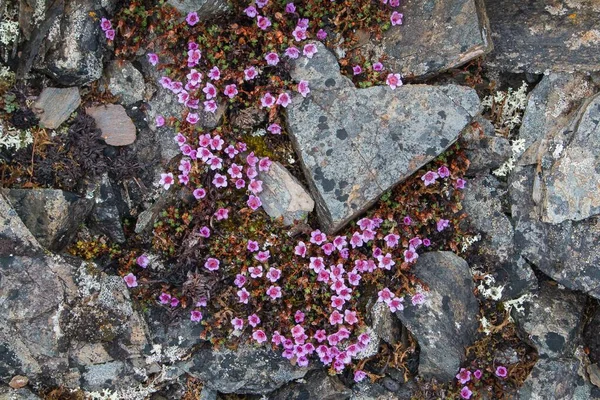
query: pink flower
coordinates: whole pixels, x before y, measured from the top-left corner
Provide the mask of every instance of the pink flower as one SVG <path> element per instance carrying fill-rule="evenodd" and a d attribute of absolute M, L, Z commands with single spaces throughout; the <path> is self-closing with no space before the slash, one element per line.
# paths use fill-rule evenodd
<path fill-rule="evenodd" d="M 352 248 L 361 247 L 363 244 L 363 239 L 361 235 L 357 232 L 356 233 L 355 231 L 350 240 L 350 245 L 351 243 Z"/>
<path fill-rule="evenodd" d="M 341 313 L 340 313 L 336 310 L 334 310 L 331 314 L 329 320 L 330 324 L 333 325 L 342 324 L 343 322 L 343 317 Z"/>
<path fill-rule="evenodd" d="M 246 278 L 244 275 L 238 274 L 237 274 L 235 279 L 234 282 L 235 285 L 240 288 L 246 283 Z"/>
<path fill-rule="evenodd" d="M 286 13 L 295 13 L 296 9 L 294 3 L 290 2 L 291 3 L 287 3 L 285 9 Z"/>
<path fill-rule="evenodd" d="M 261 208 L 262 203 L 259 197 L 252 195 L 250 195 L 248 201 L 247 200 L 247 205 L 254 211 L 256 211 L 260 206 Z"/>
<path fill-rule="evenodd" d="M 465 187 L 466 181 L 464 179 L 458 178 L 456 181 L 456 187 L 459 189 L 464 189 Z"/>
<path fill-rule="evenodd" d="M 157 54 L 153 53 L 148 53 L 147 55 L 148 61 L 149 61 L 151 65 L 155 66 L 158 64 L 159 60 L 159 58 Z"/>
<path fill-rule="evenodd" d="M 404 251 L 404 256 L 405 262 L 410 262 L 408 263 L 415 261 L 418 257 L 418 255 L 414 248 L 410 247 L 409 249 Z"/>
<path fill-rule="evenodd" d="M 276 100 L 268 91 L 261 99 L 261 106 L 264 107 L 270 108 L 274 105 L 275 105 Z"/>
<path fill-rule="evenodd" d="M 353 75 L 358 75 L 362 73 L 362 67 L 360 65 L 356 65 L 352 67 L 353 71 Z"/>
<path fill-rule="evenodd" d="M 394 262 L 390 253 L 388 253 L 384 256 L 381 256 L 377 257 L 377 258 L 379 262 L 379 268 L 389 270 L 391 270 L 391 267 L 395 265 L 395 262 Z"/>
<path fill-rule="evenodd" d="M 291 46 L 286 49 L 284 54 L 289 58 L 292 59 L 296 59 L 298 58 L 300 54 L 299 50 L 295 47 L 293 46 Z"/>
<path fill-rule="evenodd" d="M 186 121 L 191 124 L 196 124 L 199 120 L 199 115 L 195 113 L 188 113 L 187 118 L 186 116 Z"/>
<path fill-rule="evenodd" d="M 105 37 L 110 40 L 114 40 L 115 36 L 115 30 L 111 29 L 109 29 L 105 31 Z"/>
<path fill-rule="evenodd" d="M 257 25 L 261 30 L 265 30 L 269 28 L 271 26 L 271 22 L 268 17 L 263 17 L 259 15 L 257 18 Z"/>
<path fill-rule="evenodd" d="M 389 73 L 386 79 L 386 84 L 393 90 L 403 85 L 402 81 L 401 80 L 401 75 L 397 73 L 395 74 Z"/>
<path fill-rule="evenodd" d="M 261 320 L 260 319 L 256 314 L 253 314 L 249 316 L 248 319 L 249 324 L 253 327 L 255 327 L 260 324 Z"/>
<path fill-rule="evenodd" d="M 199 231 L 199 234 L 201 237 L 208 238 L 210 237 L 210 230 L 207 226 L 203 226 Z"/>
<path fill-rule="evenodd" d="M 314 337 L 315 340 L 320 343 L 326 340 L 326 331 L 321 329 L 315 332 Z"/>
<path fill-rule="evenodd" d="M 288 93 L 284 92 L 280 94 L 279 95 L 277 99 L 276 104 L 280 105 L 285 108 L 291 103 L 291 97 Z"/>
<path fill-rule="evenodd" d="M 425 247 L 429 247 L 431 244 L 431 243 L 430 239 L 426 238 L 424 239 L 423 240 L 423 244 Z"/>
<path fill-rule="evenodd" d="M 415 249 L 422 244 L 422 240 L 418 237 L 415 237 L 409 240 L 409 247 L 411 247 Z"/>
<path fill-rule="evenodd" d="M 163 116 L 159 115 L 155 117 L 155 125 L 157 128 L 160 127 L 164 126 L 165 122 L 165 120 Z"/>
<path fill-rule="evenodd" d="M 403 303 L 404 299 L 403 298 L 395 297 L 389 301 L 388 306 L 391 312 L 403 311 L 404 307 Z"/>
<path fill-rule="evenodd" d="M 244 79 L 248 81 L 251 80 L 253 80 L 259 74 L 254 66 L 251 66 L 244 70 Z"/>
<path fill-rule="evenodd" d="M 168 190 L 170 187 L 174 182 L 174 178 L 172 173 L 161 173 L 161 178 L 159 182 L 159 184 L 163 186 L 165 190 Z"/>
<path fill-rule="evenodd" d="M 147 268 L 147 265 L 148 267 L 150 261 L 148 257 L 144 254 L 138 256 L 136 260 L 137 265 L 143 268 Z"/>
<path fill-rule="evenodd" d="M 368 333 L 363 333 L 358 336 L 358 341 L 362 344 L 366 345 L 371 342 L 370 341 L 371 339 Z"/>
<path fill-rule="evenodd" d="M 248 300 L 250 296 L 249 292 L 244 288 L 241 289 L 237 291 L 237 294 L 239 298 L 239 302 L 244 304 L 248 304 Z"/>
<path fill-rule="evenodd" d="M 424 293 L 422 292 L 417 292 L 411 297 L 411 301 L 414 307 L 415 306 L 420 305 L 425 303 L 426 299 L 426 297 Z M 463 383 L 465 382 L 460 382 Z"/>
<path fill-rule="evenodd" d="M 187 78 L 191 83 L 195 84 L 199 83 L 202 79 L 202 73 L 199 72 L 195 69 L 191 69 L 189 73 L 187 74 Z"/>
<path fill-rule="evenodd" d="M 215 80 L 215 81 L 220 79 L 220 71 L 218 67 L 217 66 L 213 66 L 209 71 L 209 73 L 208 75 L 211 80 Z"/>
<path fill-rule="evenodd" d="M 345 299 L 339 296 L 335 296 L 335 295 L 331 297 L 331 307 L 341 311 L 345 303 Z"/>
<path fill-rule="evenodd" d="M 209 100 L 213 98 L 217 95 L 217 90 L 215 86 L 208 82 L 207 83 L 203 89 L 204 94 L 205 93 L 207 100 Z"/>
<path fill-rule="evenodd" d="M 502 366 L 499 366 L 496 368 L 495 375 L 501 378 L 505 378 L 507 376 L 508 372 L 506 367 Z"/>
<path fill-rule="evenodd" d="M 459 382 L 459 383 L 464 385 L 465 384 L 471 379 L 471 373 L 468 369 L 462 368 L 461 368 L 459 372 L 456 376 L 456 378 Z"/>
<path fill-rule="evenodd" d="M 267 273 L 266 276 L 269 281 L 273 282 L 273 283 L 280 279 L 281 275 L 281 270 L 271 267 Z"/>
<path fill-rule="evenodd" d="M 254 256 L 256 260 L 260 261 L 258 262 L 266 263 L 270 257 L 270 251 L 268 250 L 266 251 L 259 251 L 257 255 Z"/>
<path fill-rule="evenodd" d="M 384 302 L 387 304 L 391 301 L 394 296 L 394 295 L 388 288 L 384 288 L 384 289 L 378 292 L 378 302 Z"/>
<path fill-rule="evenodd" d="M 222 188 L 227 187 L 227 181 L 226 177 L 218 173 L 216 173 L 214 178 L 212 182 L 217 188 Z"/>
<path fill-rule="evenodd" d="M 235 330 L 242 330 L 242 329 L 244 325 L 244 320 L 240 318 L 236 317 L 234 318 L 233 318 L 231 322 Z"/>
<path fill-rule="evenodd" d="M 161 304 L 169 304 L 171 300 L 171 295 L 168 294 L 163 292 L 159 297 L 159 300 Z"/>
<path fill-rule="evenodd" d="M 310 59 L 311 58 L 318 52 L 316 45 L 314 43 L 310 43 L 306 45 L 305 45 L 303 50 L 303 54 L 308 58 Z"/>
<path fill-rule="evenodd" d="M 304 97 L 306 97 L 310 91 L 309 85 L 308 81 L 302 80 L 298 83 L 297 88 L 298 92 Z"/>
<path fill-rule="evenodd" d="M 173 308 L 177 307 L 179 304 L 179 300 L 177 298 L 173 297 L 172 298 L 170 302 L 170 306 Z"/>
<path fill-rule="evenodd" d="M 163 88 L 168 89 L 169 89 L 171 84 L 172 84 L 172 80 L 169 78 L 165 76 L 164 76 L 159 79 L 159 83 L 161 84 Z"/>
<path fill-rule="evenodd" d="M 398 243 L 400 236 L 396 234 L 391 233 L 387 235 L 384 238 L 387 247 L 392 248 L 396 247 Z"/>
<path fill-rule="evenodd" d="M 428 186 L 435 183 L 437 178 L 440 176 L 435 172 L 433 171 L 428 171 L 428 172 L 424 174 L 421 178 L 422 181 L 424 182 L 425 186 Z"/>
<path fill-rule="evenodd" d="M 210 271 L 214 271 L 218 270 L 220 265 L 220 261 L 218 259 L 212 258 L 208 258 L 205 263 L 204 266 L 204 267 Z"/>
<path fill-rule="evenodd" d="M 316 272 L 318 272 L 324 269 L 324 265 L 323 258 L 321 257 L 310 257 L 310 261 L 309 268 L 315 271 Z"/>
<path fill-rule="evenodd" d="M 295 255 L 302 256 L 300 257 L 305 257 L 306 253 L 306 249 L 307 250 L 305 245 L 304 242 L 300 241 L 296 247 L 295 245 Z"/>
<path fill-rule="evenodd" d="M 224 161 L 220 158 L 215 156 L 211 156 L 208 161 L 208 165 L 209 165 L 211 170 L 217 170 L 222 168 L 222 161 Z"/>
<path fill-rule="evenodd" d="M 225 143 L 223 139 L 218 135 L 215 136 L 215 137 L 210 140 L 210 146 L 212 150 L 221 150 L 224 143 Z"/>
<path fill-rule="evenodd" d="M 203 317 L 201 312 L 196 310 L 192 310 L 194 311 L 191 311 L 191 315 L 190 318 L 192 322 L 197 322 L 201 321 Z"/>
<path fill-rule="evenodd" d="M 231 99 L 237 95 L 239 93 L 235 84 L 229 84 L 231 85 L 226 85 L 224 92 L 225 95 Z"/>
<path fill-rule="evenodd" d="M 105 18 L 102 18 L 101 21 L 100 25 L 102 30 L 105 31 L 106 31 L 112 28 L 112 26 L 111 21 Z"/>
<path fill-rule="evenodd" d="M 473 373 L 473 374 L 475 378 L 479 380 L 480 378 L 481 380 L 482 375 L 482 371 L 478 369 Z"/>
<path fill-rule="evenodd" d="M 240 189 L 245 187 L 245 181 L 242 179 L 237 179 L 235 183 L 236 189 Z"/>
<path fill-rule="evenodd" d="M 247 16 L 251 18 L 253 18 L 257 15 L 257 11 L 255 7 L 253 6 L 248 6 L 244 11 Z"/>
<path fill-rule="evenodd" d="M 258 242 L 256 241 L 248 240 L 247 246 L 247 250 L 251 252 L 255 252 L 258 251 L 259 247 Z"/>
<path fill-rule="evenodd" d="M 461 389 L 460 394 L 463 399 L 470 399 L 472 395 L 472 391 L 466 386 L 465 386 Z"/>
<path fill-rule="evenodd" d="M 298 324 L 302 323 L 304 320 L 305 315 L 304 314 L 302 311 L 298 310 L 297 310 L 294 316 L 295 322 Z"/>
<path fill-rule="evenodd" d="M 206 190 L 202 188 L 198 188 L 193 191 L 193 193 L 194 197 L 198 200 L 204 198 L 206 195 Z"/>
<path fill-rule="evenodd" d="M 361 370 L 356 370 L 354 374 L 354 381 L 357 382 L 357 383 L 362 381 L 367 376 L 365 372 Z"/>
<path fill-rule="evenodd" d="M 205 111 L 210 112 L 214 114 L 218 108 L 218 105 L 215 100 L 210 100 L 203 102 Z"/>
<path fill-rule="evenodd" d="M 254 331 L 252 336 L 254 340 L 255 340 L 260 344 L 266 341 L 267 341 L 267 337 L 264 331 L 262 330 L 257 330 L 255 331 Z"/>
<path fill-rule="evenodd" d="M 351 325 L 353 325 L 358 322 L 358 320 L 356 316 L 356 312 L 355 311 L 345 310 L 345 314 L 344 318 L 345 322 Z"/>
<path fill-rule="evenodd" d="M 187 23 L 191 26 L 193 26 L 199 22 L 199 20 L 198 16 L 196 12 L 191 12 L 187 15 L 186 19 Z"/>
<path fill-rule="evenodd" d="M 232 163 L 230 167 L 227 172 L 233 178 L 242 178 L 243 175 L 242 174 L 243 171 L 241 166 L 237 165 L 236 163 Z"/>
<path fill-rule="evenodd" d="M 266 6 L 268 4 L 269 0 L 255 0 L 257 7 L 262 8 Z"/>
<path fill-rule="evenodd" d="M 307 34 L 306 29 L 298 26 L 293 30 L 292 34 L 295 40 L 297 41 L 301 41 L 307 38 Z"/>
<path fill-rule="evenodd" d="M 401 25 L 402 25 L 402 22 L 403 14 L 396 11 L 394 11 L 391 15 L 390 19 L 392 26 Z"/>
<path fill-rule="evenodd" d="M 383 70 L 383 64 L 380 62 L 375 62 L 372 67 L 374 71 L 375 71 L 379 72 Z"/>
<path fill-rule="evenodd" d="M 325 254 L 326 255 L 331 255 L 335 249 L 333 243 L 327 243 L 322 246 L 321 247 L 321 248 Z"/>
<path fill-rule="evenodd" d="M 327 32 L 322 29 L 319 29 L 318 33 L 317 31 L 317 38 L 320 40 L 325 40 L 327 36 Z"/>
<path fill-rule="evenodd" d="M 390 4 L 391 7 L 398 7 L 400 3 L 400 0 L 390 0 L 389 4 Z"/>
<path fill-rule="evenodd" d="M 272 300 L 274 300 L 278 298 L 281 298 L 282 296 L 281 288 L 278 286 L 271 285 L 266 291 L 266 294 L 271 297 Z"/>
<path fill-rule="evenodd" d="M 127 286 L 131 288 L 139 286 L 138 285 L 136 276 L 132 273 L 129 273 L 123 278 Z"/>
<path fill-rule="evenodd" d="M 224 151 L 228 156 L 231 160 L 232 159 L 240 152 L 232 145 L 228 145 L 224 150 Z"/>
<path fill-rule="evenodd" d="M 270 133 L 277 135 L 281 134 L 281 126 L 278 124 L 274 123 L 270 125 L 269 125 L 267 129 Z"/>
<path fill-rule="evenodd" d="M 216 216 L 217 220 L 223 220 L 228 219 L 228 216 L 229 210 L 225 208 L 219 208 L 215 213 L 214 215 Z"/>
<path fill-rule="evenodd" d="M 437 231 L 440 232 L 442 231 L 449 226 L 449 220 L 444 219 L 440 219 L 437 223 Z"/>
<path fill-rule="evenodd" d="M 316 245 L 320 245 L 327 240 L 327 239 L 326 235 L 319 230 L 316 230 L 311 232 L 311 237 L 310 242 L 316 244 Z"/>
<path fill-rule="evenodd" d="M 265 59 L 268 65 L 275 66 L 279 63 L 280 60 L 278 55 L 274 52 L 269 52 L 265 57 Z"/>
<path fill-rule="evenodd" d="M 259 167 L 259 171 L 267 172 L 272 164 L 272 161 L 268 158 L 270 157 L 262 157 L 258 163 Z"/>
<path fill-rule="evenodd" d="M 255 279 L 258 278 L 262 277 L 263 273 L 263 269 L 262 266 L 258 266 L 256 267 L 252 266 L 248 268 L 248 272 L 250 273 L 251 278 Z"/>
<path fill-rule="evenodd" d="M 297 358 L 297 362 L 298 366 L 303 367 L 307 367 L 309 363 L 309 361 L 307 357 L 306 356 L 302 356 Z"/>
<path fill-rule="evenodd" d="M 450 176 L 450 172 L 448 168 L 444 165 L 440 167 L 439 167 L 437 172 L 438 172 L 439 177 L 444 178 L 448 177 Z"/>

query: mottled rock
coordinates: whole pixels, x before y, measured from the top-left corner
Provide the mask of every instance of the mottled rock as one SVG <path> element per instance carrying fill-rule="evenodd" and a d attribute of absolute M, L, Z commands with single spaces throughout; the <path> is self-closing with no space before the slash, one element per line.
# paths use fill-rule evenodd
<path fill-rule="evenodd" d="M 82 375 L 83 382 L 82 383 L 82 387 L 89 391 L 101 391 L 102 389 L 114 387 L 117 382 L 125 377 L 125 364 L 119 361 L 114 361 L 103 364 L 87 366 L 86 370 Z"/>
<path fill-rule="evenodd" d="M 94 207 L 90 215 L 90 219 L 91 225 L 102 233 L 106 235 L 112 240 L 118 243 L 125 243 L 125 237 L 121 221 L 121 217 L 117 202 L 117 195 L 113 189 L 112 184 L 107 174 L 104 174 L 96 186 L 91 194 L 94 198 Z"/>
<path fill-rule="evenodd" d="M 472 176 L 484 172 L 488 172 L 501 166 L 512 154 L 510 142 L 506 138 L 495 135 L 495 129 L 490 121 L 478 115 L 469 126 L 465 130 L 462 135 L 463 145 L 466 150 L 467 156 L 470 162 L 468 171 L 468 175 Z"/>
<path fill-rule="evenodd" d="M 103 65 L 102 42 L 105 38 L 96 19 L 90 17 L 89 13 L 99 11 L 102 6 L 99 1 L 91 0 L 74 0 L 64 3 L 64 9 L 50 29 L 47 37 L 44 41 L 38 57 L 35 62 L 34 67 L 40 70 L 48 75 L 61 85 L 72 86 L 84 85 L 101 78 Z"/>
<path fill-rule="evenodd" d="M 589 349 L 589 358 L 592 363 L 600 364 L 600 335 L 597 333 L 600 332 L 600 309 L 596 309 L 594 313 L 590 317 L 584 329 L 582 337 L 582 341 L 585 346 Z"/>
<path fill-rule="evenodd" d="M 268 172 L 259 172 L 259 179 L 263 181 L 263 190 L 259 195 L 263 208 L 267 214 L 273 218 L 282 218 L 285 225 L 291 225 L 296 220 L 305 220 L 307 216 L 314 208 L 314 202 L 309 193 L 305 190 L 297 179 L 282 165 L 278 162 L 274 162 Z"/>
<path fill-rule="evenodd" d="M 432 75 L 451 68 L 457 67 L 473 59 L 481 56 L 491 51 L 493 47 L 490 37 L 489 25 L 482 0 L 451 0 L 442 2 L 433 0 L 420 1 L 416 0 L 408 0 L 401 3 L 400 12 L 404 13 L 403 25 L 392 27 L 385 33 L 382 42 L 383 55 L 387 56 L 385 63 L 395 72 L 399 72 L 406 77 L 418 77 Z"/>
<path fill-rule="evenodd" d="M 380 339 L 389 344 L 394 345 L 397 343 L 400 338 L 401 332 L 401 327 L 397 320 L 390 311 L 388 306 L 380 302 L 375 302 L 375 303 L 370 310 L 369 314 L 370 320 L 370 325 L 374 331 L 375 337 Z M 378 347 L 374 350 L 378 351 Z"/>
<path fill-rule="evenodd" d="M 140 71 L 134 67 L 130 61 L 124 60 L 114 60 L 106 67 L 104 74 L 103 82 L 111 93 L 119 98 L 122 104 L 129 105 L 144 99 L 144 94 L 145 90 L 144 79 Z"/>
<path fill-rule="evenodd" d="M 35 237 L 29 231 L 2 192 L 0 190 L 0 256 L 9 256 L 35 255 L 43 252 L 42 248 Z"/>
<path fill-rule="evenodd" d="M 513 311 L 512 315 L 518 325 L 525 333 L 524 337 L 535 346 L 541 358 L 549 358 L 572 357 L 582 330 L 582 316 L 587 296 L 565 289 L 559 289 L 555 284 L 544 282 L 536 296 L 524 302 L 525 311 L 521 313 Z"/>
<path fill-rule="evenodd" d="M 473 89 L 452 85 L 445 86 L 407 85 L 395 90 L 383 86 L 361 89 L 351 87 L 348 79 L 340 75 L 338 65 L 322 44 L 318 44 L 318 55 L 310 59 L 302 57 L 292 68 L 291 75 L 295 80 L 308 79 L 312 91 L 306 99 L 296 94 L 287 110 L 289 131 L 302 165 L 316 203 L 317 213 L 323 229 L 329 233 L 334 233 L 376 201 L 381 194 L 401 181 L 449 147 L 479 109 L 479 100 Z"/>
<path fill-rule="evenodd" d="M 419 364 L 419 375 L 428 378 L 434 377 L 439 381 L 449 381 L 454 378 L 465 356 L 465 347 L 471 345 L 478 327 L 478 319 L 479 305 L 473 293 L 474 286 L 469 267 L 465 261 L 451 252 L 429 252 L 419 257 L 414 267 L 415 276 L 429 287 L 426 303 L 418 307 L 408 304 L 404 310 L 396 313 L 402 322 L 416 338 L 421 350 Z"/>
<path fill-rule="evenodd" d="M 15 389 L 0 387 L 0 400 L 39 400 L 42 398 L 31 392 L 28 388 Z"/>
<path fill-rule="evenodd" d="M 410 385 L 402 385 L 397 393 L 393 393 L 387 390 L 380 383 L 370 383 L 367 378 L 361 382 L 353 386 L 353 391 L 350 400 L 397 400 L 410 399 L 414 393 Z"/>
<path fill-rule="evenodd" d="M 51 189 L 5 189 L 4 192 L 22 221 L 41 244 L 51 250 L 60 251 L 72 241 L 80 226 L 84 221 L 91 210 L 93 205 L 91 200 L 80 197 L 72 193 Z"/>
<path fill-rule="evenodd" d="M 490 64 L 508 71 L 542 73 L 548 70 L 559 71 L 599 71 L 600 65 L 597 55 L 600 50 L 600 33 L 597 22 L 600 5 L 596 0 L 558 0 L 551 2 L 543 0 L 522 1 L 514 0 L 503 1 L 485 0 L 493 40 L 495 48 L 486 61 Z"/>
<path fill-rule="evenodd" d="M 71 114 L 78 108 L 81 103 L 81 99 L 79 94 L 79 90 L 76 86 L 69 88 L 45 88 L 40 95 L 32 107 L 40 120 L 39 126 L 51 129 L 55 129 L 68 119 Z"/>
<path fill-rule="evenodd" d="M 351 394 L 351 390 L 343 385 L 337 376 L 330 376 L 325 370 L 311 371 L 301 383 L 297 382 L 291 383 L 274 393 L 269 395 L 270 400 L 298 400 L 309 399 L 332 400 L 344 400 L 349 398 Z"/>
<path fill-rule="evenodd" d="M 597 250 L 597 244 L 600 238 L 599 196 L 597 186 L 600 179 L 600 154 L 598 150 L 600 133 L 600 95 L 595 95 L 565 117 L 568 123 L 563 124 L 563 119 L 557 119 L 556 124 L 527 149 L 520 159 L 509 180 L 509 189 L 512 213 L 515 224 L 515 242 L 517 251 L 546 274 L 565 286 L 574 290 L 581 290 L 595 297 L 600 297 L 600 254 Z"/>
<path fill-rule="evenodd" d="M 241 347 L 235 351 L 223 348 L 218 350 L 202 349 L 195 353 L 190 361 L 183 366 L 184 370 L 191 375 L 203 381 L 208 387 L 223 393 L 256 394 L 265 394 L 279 388 L 290 381 L 303 378 L 308 370 L 294 366 L 280 355 L 264 347 Z"/>
<path fill-rule="evenodd" d="M 101 130 L 101 134 L 106 143 L 113 146 L 124 146 L 132 144 L 136 138 L 136 129 L 131 119 L 127 114 L 124 108 L 120 105 L 109 104 L 100 106 L 87 108 L 86 113 L 93 117 L 96 123 L 97 128 Z"/>
<path fill-rule="evenodd" d="M 518 392 L 518 399 L 523 400 L 567 399 L 582 400 L 590 399 L 592 390 L 591 385 L 587 384 L 582 377 L 577 374 L 581 367 L 580 362 L 574 359 L 540 359 L 538 361 Z"/>
<path fill-rule="evenodd" d="M 217 400 L 218 392 L 207 387 L 203 387 L 201 391 L 199 400 Z"/>
<path fill-rule="evenodd" d="M 514 252 L 514 229 L 509 219 L 503 212 L 501 198 L 507 194 L 507 190 L 502 188 L 500 182 L 490 174 L 470 180 L 464 190 L 463 209 L 468 216 L 469 225 L 481 236 L 478 252 L 479 257 L 474 257 L 471 267 L 483 271 L 490 271 L 495 278 L 495 285 L 503 288 L 501 296 L 503 300 L 519 297 L 523 294 L 537 287 L 537 280 L 532 270 L 527 263 Z"/>
<path fill-rule="evenodd" d="M 168 0 L 167 3 L 179 10 L 182 14 L 186 15 L 191 12 L 197 12 L 198 16 L 201 20 L 209 19 L 226 13 L 230 11 L 230 6 L 228 1 L 224 0 Z"/>

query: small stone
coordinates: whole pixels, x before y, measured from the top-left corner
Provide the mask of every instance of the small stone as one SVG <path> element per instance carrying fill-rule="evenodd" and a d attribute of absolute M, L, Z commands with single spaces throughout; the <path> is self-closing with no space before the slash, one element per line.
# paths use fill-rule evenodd
<path fill-rule="evenodd" d="M 336 400 L 345 400 L 350 396 L 351 390 L 344 385 L 337 376 L 330 376 L 324 369 L 308 373 L 303 382 L 292 382 L 274 393 L 269 395 L 269 400 L 311 399 Z"/>
<path fill-rule="evenodd" d="M 259 179 L 263 181 L 263 190 L 259 195 L 263 208 L 267 214 L 273 218 L 278 218 L 282 217 L 284 225 L 291 225 L 296 220 L 300 221 L 305 220 L 307 216 L 314 208 L 314 202 L 309 193 L 305 190 L 297 179 L 282 165 L 278 162 L 273 162 L 268 171 L 259 173 Z"/>
<path fill-rule="evenodd" d="M 96 125 L 101 131 L 102 137 L 107 144 L 114 146 L 124 146 L 132 144 L 136 138 L 136 128 L 131 119 L 127 114 L 123 106 L 110 104 L 101 106 L 87 108 L 86 112 L 95 119 Z"/>
<path fill-rule="evenodd" d="M 24 387 L 29 383 L 29 379 L 24 376 L 18 375 L 13 377 L 9 383 L 9 386 L 14 389 L 19 389 Z"/>
<path fill-rule="evenodd" d="M 485 173 L 500 167 L 512 154 L 510 142 L 505 137 L 496 136 L 494 127 L 490 121 L 478 115 L 469 126 L 465 130 L 462 136 L 467 155 L 470 162 L 468 171 L 468 175 L 472 176 L 478 173 Z"/>
<path fill-rule="evenodd" d="M 200 20 L 206 20 L 221 15 L 230 11 L 230 6 L 227 0 L 168 0 L 167 3 L 175 8 L 185 15 L 191 12 L 197 12 L 198 16 Z"/>
<path fill-rule="evenodd" d="M 389 391 L 393 392 L 397 392 L 400 388 L 400 384 L 396 381 L 393 379 L 389 377 L 384 377 L 382 381 L 383 386 Z"/>
<path fill-rule="evenodd" d="M 40 95 L 32 107 L 40 120 L 39 125 L 44 128 L 55 129 L 68 119 L 71 114 L 78 108 L 81 102 L 79 90 L 76 86 L 69 88 L 45 88 Z"/>
<path fill-rule="evenodd" d="M 124 60 L 114 60 L 107 67 L 104 74 L 104 82 L 107 86 L 110 92 L 121 99 L 121 104 L 130 105 L 139 101 L 143 100 L 145 88 L 144 79 L 140 71 L 134 67 L 131 62 Z"/>

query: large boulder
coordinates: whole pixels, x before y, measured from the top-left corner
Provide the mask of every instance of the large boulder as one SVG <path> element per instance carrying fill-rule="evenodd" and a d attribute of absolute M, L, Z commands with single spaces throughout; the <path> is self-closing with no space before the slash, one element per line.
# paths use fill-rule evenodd
<path fill-rule="evenodd" d="M 414 273 L 417 278 L 428 286 L 429 290 L 426 294 L 426 303 L 418 307 L 407 305 L 404 310 L 396 313 L 402 322 L 416 338 L 421 350 L 419 362 L 419 375 L 428 378 L 434 377 L 440 381 L 449 381 L 453 379 L 465 357 L 465 348 L 471 345 L 478 327 L 479 304 L 473 293 L 474 286 L 468 264 L 463 259 L 450 252 L 429 252 L 419 257 L 414 267 Z"/>
<path fill-rule="evenodd" d="M 543 73 L 548 70 L 559 71 L 600 71 L 600 62 L 597 55 L 600 50 L 600 30 L 598 30 L 598 16 L 600 5 L 595 0 L 557 0 L 550 2 L 543 0 L 532 0 L 528 1 L 512 0 L 501 1 L 493 0 L 485 0 L 495 49 L 486 62 L 492 65 L 513 72 Z"/>
<path fill-rule="evenodd" d="M 296 94 L 287 110 L 289 131 L 316 203 L 317 214 L 323 229 L 329 233 L 334 233 L 369 207 L 386 191 L 409 176 L 450 146 L 479 110 L 479 100 L 475 91 L 469 88 L 453 85 L 444 86 L 408 85 L 393 90 L 383 86 L 360 89 L 354 88 L 349 80 L 341 75 L 335 58 L 322 44 L 317 44 L 318 52 L 312 59 L 302 58 L 294 63 L 290 74 L 295 81 L 308 80 L 311 92 L 306 99 Z"/>
<path fill-rule="evenodd" d="M 425 0 L 408 0 L 401 3 L 400 11 L 404 14 L 403 25 L 391 27 L 384 35 L 381 45 L 382 52 L 375 52 L 387 56 L 385 61 L 392 71 L 401 73 L 404 77 L 416 77 L 429 76 L 459 66 L 492 50 L 489 25 L 482 0 L 449 0 L 445 1 Z"/>

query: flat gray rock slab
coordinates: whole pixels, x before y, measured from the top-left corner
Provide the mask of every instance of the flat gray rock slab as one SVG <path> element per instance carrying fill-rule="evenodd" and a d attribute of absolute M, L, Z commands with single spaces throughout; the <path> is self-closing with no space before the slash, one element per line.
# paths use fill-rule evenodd
<path fill-rule="evenodd" d="M 429 286 L 426 303 L 417 307 L 407 304 L 404 310 L 395 313 L 416 338 L 421 350 L 419 362 L 419 375 L 427 379 L 433 377 L 441 382 L 453 380 L 465 356 L 465 347 L 471 345 L 478 327 L 479 304 L 473 293 L 474 286 L 469 266 L 463 259 L 450 252 L 429 252 L 420 256 L 414 267 L 415 276 Z"/>
<path fill-rule="evenodd" d="M 144 79 L 140 71 L 134 67 L 130 61 L 122 60 L 113 60 L 104 71 L 103 83 L 107 86 L 110 93 L 120 98 L 122 104 L 130 105 L 139 101 L 143 100 L 145 89 Z"/>
<path fill-rule="evenodd" d="M 486 60 L 491 65 L 511 72 L 521 72 L 542 73 L 549 70 L 556 71 L 600 71 L 600 27 L 598 21 L 600 10 L 600 3 L 595 0 L 558 0 L 550 2 L 546 0 L 532 0 L 528 1 L 514 0 L 499 1 L 495 0 L 485 0 L 495 49 Z"/>
<path fill-rule="evenodd" d="M 81 105 L 81 99 L 78 87 L 71 87 L 69 88 L 45 88 L 40 95 L 34 104 L 33 108 L 40 120 L 39 126 L 50 129 L 55 129 L 68 119 L 71 114 Z"/>
<path fill-rule="evenodd" d="M 404 77 L 416 77 L 433 75 L 442 71 L 459 66 L 475 58 L 486 54 L 492 50 L 489 26 L 482 0 L 448 0 L 444 1 L 428 0 L 406 0 L 401 3 L 400 12 L 404 14 L 403 25 L 392 27 L 385 33 L 382 43 L 383 54 L 387 57 L 385 64 L 392 71 L 401 73 Z"/>
<path fill-rule="evenodd" d="M 183 14 L 186 15 L 191 12 L 197 12 L 198 16 L 202 21 L 225 13 L 230 11 L 230 4 L 225 0 L 168 0 L 167 3 L 175 8 Z"/>
<path fill-rule="evenodd" d="M 95 119 L 96 125 L 101 131 L 102 137 L 107 144 L 114 146 L 124 146 L 132 144 L 136 138 L 136 128 L 133 122 L 121 105 L 116 105 L 111 104 L 102 106 L 86 108 L 86 112 Z"/>
<path fill-rule="evenodd" d="M 297 179 L 284 167 L 279 162 L 274 162 L 268 172 L 259 172 L 259 179 L 263 181 L 263 190 L 259 195 L 263 208 L 267 214 L 273 218 L 282 218 L 285 225 L 291 225 L 296 220 L 304 220 L 307 216 L 314 208 L 314 202 L 309 193 L 305 190 Z"/>
<path fill-rule="evenodd" d="M 315 200 L 318 216 L 323 229 L 329 233 L 334 233 L 374 203 L 381 194 L 406 178 L 449 147 L 478 111 L 480 103 L 476 93 L 472 89 L 454 85 L 442 86 L 406 85 L 394 90 L 386 86 L 356 89 L 341 75 L 335 58 L 320 44 L 318 54 L 312 59 L 303 58 L 294 65 L 291 73 L 295 80 L 308 79 L 312 92 L 305 98 L 295 95 L 288 109 L 288 124 L 290 134 Z"/>

